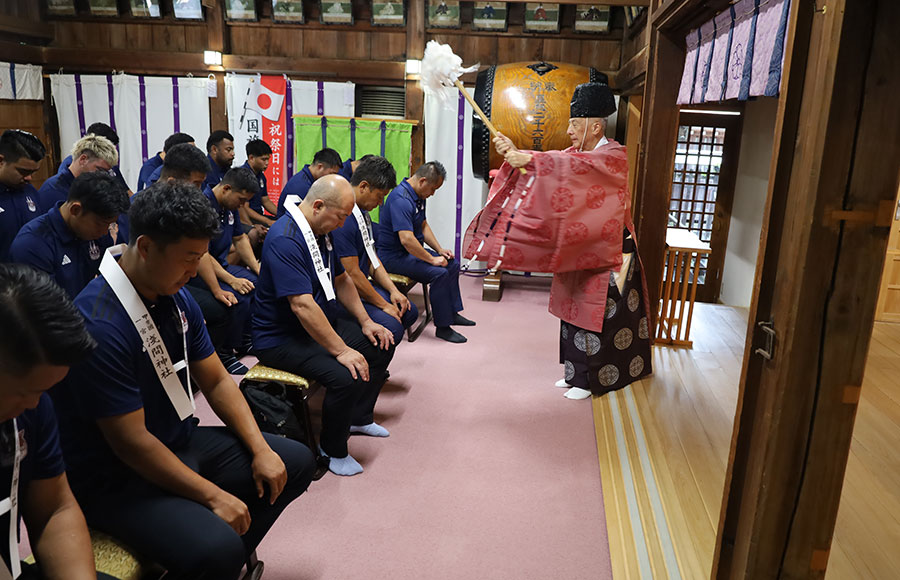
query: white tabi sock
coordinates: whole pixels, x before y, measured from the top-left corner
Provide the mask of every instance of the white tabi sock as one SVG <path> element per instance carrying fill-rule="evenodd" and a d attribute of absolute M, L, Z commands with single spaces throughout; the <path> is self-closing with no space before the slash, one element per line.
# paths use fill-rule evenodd
<path fill-rule="evenodd" d="M 589 398 L 591 395 L 591 391 L 584 389 L 576 387 L 571 387 L 564 395 L 565 397 L 574 400 L 579 400 Z"/>
<path fill-rule="evenodd" d="M 370 423 L 371 424 L 360 426 L 350 426 L 350 433 L 357 433 L 374 437 L 388 437 L 390 434 L 388 430 L 382 426 L 374 422 Z"/>

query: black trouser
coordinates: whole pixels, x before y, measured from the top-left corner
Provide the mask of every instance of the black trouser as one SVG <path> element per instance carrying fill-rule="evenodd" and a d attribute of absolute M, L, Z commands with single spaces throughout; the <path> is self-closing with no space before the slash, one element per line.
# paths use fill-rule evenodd
<path fill-rule="evenodd" d="M 229 289 L 238 299 L 238 304 L 228 306 L 216 299 L 206 286 L 201 282 L 197 284 L 189 284 L 185 286 L 199 306 L 203 315 L 211 341 L 216 349 L 228 351 L 241 347 L 241 337 L 249 320 L 252 303 L 250 299 L 246 299 L 235 290 Z"/>
<path fill-rule="evenodd" d="M 394 345 L 385 351 L 371 344 L 355 321 L 338 319 L 331 324 L 346 345 L 360 352 L 366 359 L 369 366 L 370 380 L 353 379 L 348 369 L 311 337 L 289 339 L 278 347 L 257 350 L 257 356 L 264 365 L 300 375 L 318 382 L 326 388 L 322 414 L 322 430 L 319 445 L 328 456 L 340 458 L 348 455 L 347 442 L 351 425 L 365 425 L 373 422 L 374 407 L 385 378 L 385 373 L 394 353 Z"/>
<path fill-rule="evenodd" d="M 315 464 L 311 451 L 299 442 L 263 433 L 270 447 L 280 456 L 286 467 L 288 480 L 276 502 L 270 506 L 268 486 L 262 499 L 258 497 L 251 469 L 252 457 L 240 440 L 226 427 L 196 427 L 187 445 L 173 451 L 187 466 L 246 504 L 251 515 L 251 526 L 245 535 L 239 536 L 226 522 L 205 506 L 160 489 L 132 473 L 127 479 L 92 493 L 78 493 L 78 499 L 90 526 L 117 538 L 144 556 L 166 568 L 173 579 L 236 580 L 248 556 L 252 553 L 287 505 L 306 490 L 313 476 Z"/>

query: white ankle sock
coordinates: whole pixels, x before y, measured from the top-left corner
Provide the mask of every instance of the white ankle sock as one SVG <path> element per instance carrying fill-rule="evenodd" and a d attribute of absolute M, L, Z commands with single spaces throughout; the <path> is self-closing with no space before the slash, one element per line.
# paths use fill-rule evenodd
<path fill-rule="evenodd" d="M 561 388 L 567 388 L 571 386 L 565 379 L 561 379 L 555 383 L 555 386 Z"/>
<path fill-rule="evenodd" d="M 328 456 L 320 447 L 319 449 L 323 456 L 329 457 L 329 470 L 337 475 L 346 476 L 352 476 L 363 472 L 363 468 L 352 456 L 348 455 L 342 458 L 336 458 Z"/>
<path fill-rule="evenodd" d="M 371 424 L 360 426 L 350 426 L 350 433 L 358 433 L 374 437 L 388 437 L 390 434 L 388 430 L 382 426 L 374 422 L 370 423 Z"/>

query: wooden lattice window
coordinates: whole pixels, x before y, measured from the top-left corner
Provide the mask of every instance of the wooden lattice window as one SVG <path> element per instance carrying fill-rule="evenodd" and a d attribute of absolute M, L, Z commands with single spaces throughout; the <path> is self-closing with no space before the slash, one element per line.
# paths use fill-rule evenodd
<path fill-rule="evenodd" d="M 668 223 L 669 227 L 688 229 L 695 233 L 703 242 L 710 242 L 713 236 L 720 172 L 723 160 L 726 128 L 698 125 L 680 125 L 678 133 Z M 706 277 L 709 259 L 704 257 L 701 261 L 698 277 L 698 284 L 704 284 Z"/>

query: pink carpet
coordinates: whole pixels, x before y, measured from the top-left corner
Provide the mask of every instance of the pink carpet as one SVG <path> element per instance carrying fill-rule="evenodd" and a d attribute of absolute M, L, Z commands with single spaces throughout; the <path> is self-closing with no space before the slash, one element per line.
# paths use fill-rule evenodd
<path fill-rule="evenodd" d="M 266 565 L 265 580 L 352 579 L 376 580 L 509 579 L 608 579 L 612 577 L 590 401 L 567 401 L 553 384 L 562 374 L 558 358 L 558 321 L 547 312 L 549 281 L 514 279 L 499 303 L 481 302 L 481 279 L 461 278 L 465 315 L 479 322 L 475 328 L 460 328 L 470 341 L 459 346 L 436 339 L 430 326 L 414 344 L 401 343 L 390 369 L 392 374 L 376 407 L 376 419 L 392 432 L 388 440 L 353 436 L 349 448 L 366 470 L 359 476 L 344 479 L 328 473 L 287 510 L 258 550 Z M 199 416 L 209 419 L 209 409 L 200 401 Z"/>

